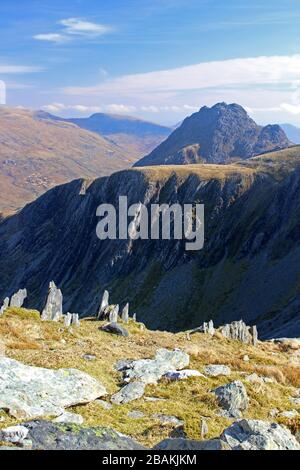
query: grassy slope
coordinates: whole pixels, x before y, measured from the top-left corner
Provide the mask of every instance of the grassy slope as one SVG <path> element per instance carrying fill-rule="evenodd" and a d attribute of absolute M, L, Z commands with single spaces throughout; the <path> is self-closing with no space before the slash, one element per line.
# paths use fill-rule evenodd
<path fill-rule="evenodd" d="M 4 108 L 0 110 L 0 210 L 10 210 L 22 206 L 53 186 L 81 177 L 86 178 L 96 178 L 130 166 L 137 158 L 133 157 L 129 148 L 122 148 L 97 134 L 80 128 L 70 123 L 37 118 L 35 114 L 28 110 Z"/>
<path fill-rule="evenodd" d="M 98 330 L 101 323 L 88 319 L 81 322 L 80 328 L 67 330 L 59 323 L 40 321 L 38 312 L 21 309 L 9 309 L 0 320 L 0 347 L 5 348 L 7 356 L 31 365 L 53 368 L 72 367 L 87 372 L 101 381 L 107 388 L 110 395 L 120 388 L 120 375 L 112 368 L 117 359 L 152 357 L 157 349 L 161 347 L 173 348 L 180 347 L 191 355 L 191 368 L 202 371 L 205 364 L 216 363 L 229 364 L 233 369 L 232 377 L 204 378 L 195 378 L 176 383 L 163 380 L 157 385 L 147 386 L 146 395 L 167 399 L 162 401 L 150 402 L 140 399 L 126 405 L 114 406 L 112 410 L 106 411 L 96 402 L 81 406 L 74 407 L 73 411 L 84 415 L 86 426 L 103 424 L 133 437 L 146 446 L 151 446 L 169 435 L 172 429 L 169 425 L 163 425 L 151 416 L 156 413 L 171 414 L 185 421 L 185 431 L 190 438 L 200 439 L 200 431 L 199 424 L 201 416 L 208 420 L 209 428 L 209 437 L 215 437 L 230 424 L 229 420 L 216 416 L 219 409 L 211 389 L 235 379 L 243 380 L 250 397 L 250 406 L 244 417 L 270 420 L 269 411 L 273 408 L 277 408 L 281 411 L 298 408 L 288 398 L 295 393 L 293 387 L 300 387 L 299 355 L 294 351 L 287 351 L 269 343 L 262 343 L 256 348 L 222 338 L 218 335 L 212 338 L 201 334 L 195 334 L 189 342 L 184 333 L 175 334 L 152 331 L 143 328 L 141 324 L 131 322 L 128 326 L 130 338 L 117 337 Z M 244 380 L 244 374 L 254 372 L 275 378 L 275 383 L 261 385 L 251 384 Z M 278 421 L 287 425 L 294 431 L 300 427 L 299 419 L 290 420 L 279 418 Z M 126 413 L 133 410 L 145 412 L 145 417 L 138 419 L 129 418 Z M 1 428 L 17 422 L 0 411 L 5 420 L 0 423 Z M 96 354 L 96 361 L 87 361 L 82 358 L 82 354 Z M 242 361 L 245 354 L 249 356 L 250 362 Z"/>

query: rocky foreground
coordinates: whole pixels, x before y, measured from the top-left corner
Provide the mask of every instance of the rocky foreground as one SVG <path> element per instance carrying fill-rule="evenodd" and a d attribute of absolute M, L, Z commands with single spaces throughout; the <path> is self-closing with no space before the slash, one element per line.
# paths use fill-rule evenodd
<path fill-rule="evenodd" d="M 143 324 L 130 319 L 123 313 L 123 319 L 118 318 L 117 329 L 106 327 L 115 324 L 93 317 L 69 324 L 64 317 L 56 321 L 42 320 L 40 312 L 14 307 L 7 307 L 0 319 L 0 448 L 35 449 L 177 449 L 212 450 L 299 449 L 300 409 L 300 340 L 288 340 L 248 343 L 226 337 L 221 329 L 212 332 L 212 325 L 204 325 L 195 331 L 175 334 L 147 330 Z"/>

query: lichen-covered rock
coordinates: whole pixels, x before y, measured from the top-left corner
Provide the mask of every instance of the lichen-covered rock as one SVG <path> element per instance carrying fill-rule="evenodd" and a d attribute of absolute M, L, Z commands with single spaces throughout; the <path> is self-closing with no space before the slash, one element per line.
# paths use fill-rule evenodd
<path fill-rule="evenodd" d="M 48 295 L 45 306 L 42 312 L 41 319 L 49 321 L 58 321 L 62 318 L 63 314 L 62 305 L 63 298 L 61 290 L 57 288 L 53 280 L 49 285 L 49 290 Z"/>
<path fill-rule="evenodd" d="M 10 303 L 10 307 L 20 308 L 23 306 L 24 302 L 27 297 L 27 290 L 25 289 L 20 289 L 19 291 L 14 294 L 11 298 Z"/>
<path fill-rule="evenodd" d="M 223 365 L 216 365 L 212 364 L 214 365 L 208 365 L 204 367 L 204 374 L 213 377 L 222 376 L 227 376 L 231 375 L 231 370 L 229 366 Z"/>
<path fill-rule="evenodd" d="M 234 450 L 300 450 L 300 445 L 288 429 L 281 425 L 258 420 L 249 420 L 243 419 L 233 424 L 222 433 L 220 439 L 225 442 Z"/>
<path fill-rule="evenodd" d="M 123 374 L 123 381 L 126 383 L 136 380 L 146 383 L 150 383 L 154 384 L 163 377 L 162 376 L 169 372 L 183 369 L 189 365 L 189 355 L 186 353 L 178 349 L 173 350 L 163 349 L 159 349 L 156 354 L 154 359 L 142 359 L 134 361 L 130 361 L 125 364 L 122 370 Z"/>
<path fill-rule="evenodd" d="M 142 446 L 132 439 L 109 428 L 99 427 L 88 428 L 77 425 L 72 425 L 55 423 L 47 421 L 37 420 L 23 424 L 29 430 L 28 437 L 32 442 L 32 449 L 35 450 L 143 450 Z"/>
<path fill-rule="evenodd" d="M 145 389 L 145 383 L 141 382 L 136 381 L 138 382 L 133 382 L 128 384 L 124 386 L 121 390 L 111 397 L 111 401 L 115 404 L 124 404 L 140 398 L 144 395 Z"/>
<path fill-rule="evenodd" d="M 0 357 L 0 409 L 8 410 L 9 414 L 17 418 L 31 418 L 45 416 L 58 416 L 64 413 L 64 409 L 73 405 L 87 403 L 106 394 L 106 390 L 101 383 L 89 375 L 78 370 L 74 369 L 62 369 L 56 370 L 29 366 L 5 357 Z"/>
<path fill-rule="evenodd" d="M 115 334 L 119 336 L 128 337 L 129 335 L 128 331 L 123 327 L 117 323 L 110 323 L 100 327 L 101 330 L 106 332 L 109 333 Z"/>
<path fill-rule="evenodd" d="M 234 417 L 238 417 L 241 411 L 243 411 L 247 409 L 249 405 L 249 399 L 245 388 L 242 382 L 238 381 L 234 381 L 226 385 L 219 387 L 213 391 L 217 397 L 218 402 L 221 407 L 226 410 Z"/>

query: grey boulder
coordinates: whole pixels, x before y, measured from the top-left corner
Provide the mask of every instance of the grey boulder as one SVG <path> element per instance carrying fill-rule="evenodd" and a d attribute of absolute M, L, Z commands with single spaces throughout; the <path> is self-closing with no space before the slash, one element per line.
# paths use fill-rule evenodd
<path fill-rule="evenodd" d="M 141 382 L 133 382 L 129 384 L 128 384 L 122 388 L 121 389 L 121 390 L 111 397 L 111 399 L 112 403 L 117 404 L 124 404 L 140 398 L 144 395 L 145 389 L 145 384 Z"/>
<path fill-rule="evenodd" d="M 221 407 L 225 410 L 229 412 L 233 417 L 240 417 L 240 412 L 246 410 L 249 405 L 249 399 L 245 388 L 242 382 L 238 381 L 234 381 L 226 385 L 219 387 L 213 391 L 217 397 L 218 402 Z"/>
<path fill-rule="evenodd" d="M 225 365 L 207 365 L 206 367 L 205 365 L 204 371 L 205 375 L 213 377 L 222 376 L 229 376 L 231 373 L 231 368 Z"/>
<path fill-rule="evenodd" d="M 87 403 L 105 395 L 106 395 L 106 390 L 101 383 L 89 375 L 78 370 L 74 369 L 62 369 L 56 370 L 29 366 L 5 357 L 0 357 L 0 409 L 8 410 L 9 414 L 17 418 L 31 418 L 45 416 L 58 416 L 64 413 L 64 409 L 74 405 Z"/>
<path fill-rule="evenodd" d="M 300 450 L 300 445 L 288 429 L 281 425 L 258 420 L 249 420 L 243 419 L 233 424 L 222 433 L 220 439 L 225 442 L 234 450 Z"/>
<path fill-rule="evenodd" d="M 31 441 L 33 450 L 143 450 L 142 446 L 132 439 L 109 428 L 101 427 L 96 427 L 90 428 L 71 425 L 55 423 L 47 421 L 38 420 L 23 424 L 29 430 L 28 437 Z"/>
<path fill-rule="evenodd" d="M 183 369 L 189 365 L 189 355 L 179 349 L 171 350 L 163 349 L 159 349 L 156 354 L 154 359 L 142 359 L 134 361 L 124 362 L 122 371 L 123 375 L 123 379 L 125 383 L 136 380 L 149 384 L 155 384 L 167 373 L 178 370 Z"/>
<path fill-rule="evenodd" d="M 129 335 L 128 331 L 123 327 L 117 323 L 113 322 L 100 327 L 100 330 L 105 331 L 105 332 L 115 334 L 119 336 L 128 337 Z"/>

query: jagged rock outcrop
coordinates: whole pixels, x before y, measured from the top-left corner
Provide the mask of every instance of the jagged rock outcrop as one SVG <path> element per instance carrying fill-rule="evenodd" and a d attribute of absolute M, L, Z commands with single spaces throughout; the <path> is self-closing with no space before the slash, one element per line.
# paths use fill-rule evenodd
<path fill-rule="evenodd" d="M 10 307 L 13 307 L 20 308 L 23 306 L 24 302 L 27 297 L 27 290 L 25 289 L 20 289 L 19 291 L 12 295 L 10 302 Z"/>
<path fill-rule="evenodd" d="M 220 331 L 223 336 L 229 339 L 238 340 L 246 344 L 252 344 L 256 347 L 258 339 L 257 327 L 255 326 L 250 327 L 245 324 L 242 320 L 239 321 L 235 321 L 230 324 L 227 324 L 221 327 Z"/>
<path fill-rule="evenodd" d="M 219 103 L 210 108 L 203 106 L 200 111 L 185 119 L 180 127 L 175 130 L 170 136 L 148 155 L 137 162 L 135 166 L 187 164 L 204 162 L 213 163 L 227 162 L 232 158 L 246 159 L 267 152 L 287 148 L 291 143 L 282 128 L 277 125 L 269 125 L 265 127 L 258 126 L 241 106 L 234 104 Z"/>
<path fill-rule="evenodd" d="M 20 419 L 47 416 L 58 416 L 63 414 L 65 408 L 78 404 L 87 403 L 107 394 L 104 386 L 98 381 L 87 374 L 75 369 L 63 369 L 55 370 L 29 366 L 21 363 L 15 360 L 0 356 L 0 409 L 8 410 L 9 414 Z"/>
<path fill-rule="evenodd" d="M 58 321 L 62 318 L 63 314 L 63 308 L 62 306 L 63 298 L 61 290 L 56 287 L 55 283 L 52 280 L 49 285 L 49 290 L 48 295 L 45 306 L 42 311 L 41 318 L 43 320 L 54 321 Z"/>

